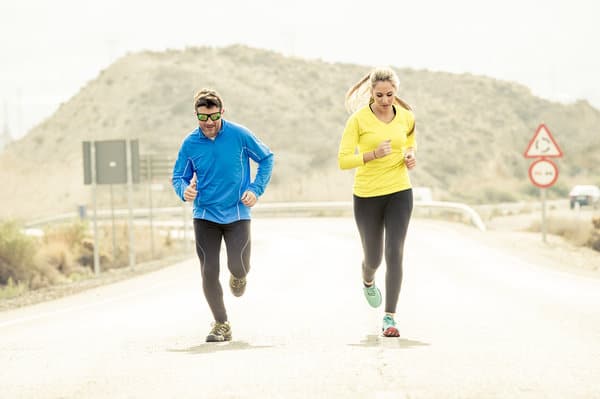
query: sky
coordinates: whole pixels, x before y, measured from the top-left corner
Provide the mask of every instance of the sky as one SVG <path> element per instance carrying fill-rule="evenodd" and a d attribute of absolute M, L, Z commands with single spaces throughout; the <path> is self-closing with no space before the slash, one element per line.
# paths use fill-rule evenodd
<path fill-rule="evenodd" d="M 364 65 L 366 73 L 371 67 L 380 65 L 482 75 L 526 85 L 536 95 L 549 100 L 567 103 L 584 99 L 600 110 L 600 22 L 600 3 L 596 0 L 507 0 L 503 1 L 461 0 L 378 1 L 374 0 L 310 0 L 287 2 L 283 0 L 230 0 L 206 1 L 172 0 L 168 1 L 110 0 L 95 2 L 84 0 L 1 0 L 0 8 L 0 133 L 6 128 L 14 139 L 21 138 L 33 127 L 54 113 L 60 104 L 67 101 L 115 60 L 129 53 L 147 50 L 183 49 L 195 46 L 222 46 L 237 44 L 272 50 L 291 56 Z"/>

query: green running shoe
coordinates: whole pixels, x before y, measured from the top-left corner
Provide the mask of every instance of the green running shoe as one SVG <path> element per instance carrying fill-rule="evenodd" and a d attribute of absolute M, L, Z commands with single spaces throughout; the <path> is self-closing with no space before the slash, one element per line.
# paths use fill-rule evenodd
<path fill-rule="evenodd" d="M 370 306 L 375 308 L 381 305 L 382 301 L 382 296 L 380 290 L 376 286 L 374 282 L 372 285 L 368 287 L 363 285 L 363 291 L 366 299 Z"/>
<path fill-rule="evenodd" d="M 386 314 L 383 319 L 383 326 L 382 328 L 383 336 L 388 337 L 399 337 L 400 335 L 398 329 L 396 328 L 396 324 L 394 318 L 388 314 Z"/>
<path fill-rule="evenodd" d="M 206 338 L 206 342 L 217 342 L 230 341 L 232 338 L 231 328 L 229 322 L 225 321 L 226 322 L 215 322 L 212 324 L 212 328 Z"/>

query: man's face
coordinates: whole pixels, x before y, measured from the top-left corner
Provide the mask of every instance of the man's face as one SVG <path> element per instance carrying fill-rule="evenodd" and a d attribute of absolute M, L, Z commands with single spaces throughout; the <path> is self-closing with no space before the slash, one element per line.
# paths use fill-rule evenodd
<path fill-rule="evenodd" d="M 209 107 L 204 106 L 200 106 L 196 110 L 200 128 L 206 137 L 214 138 L 221 129 L 222 123 L 221 115 L 224 111 L 215 106 Z"/>

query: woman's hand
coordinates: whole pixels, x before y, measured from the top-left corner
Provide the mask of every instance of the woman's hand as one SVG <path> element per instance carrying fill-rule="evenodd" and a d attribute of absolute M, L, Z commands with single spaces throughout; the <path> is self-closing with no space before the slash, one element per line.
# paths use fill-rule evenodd
<path fill-rule="evenodd" d="M 413 151 L 409 151 L 405 154 L 404 161 L 404 162 L 406 166 L 409 170 L 413 169 L 416 165 L 416 159 L 415 155 Z"/>
<path fill-rule="evenodd" d="M 388 155 L 392 152 L 391 140 L 389 139 L 380 143 L 378 147 L 374 150 L 374 153 L 375 159 L 384 157 Z"/>

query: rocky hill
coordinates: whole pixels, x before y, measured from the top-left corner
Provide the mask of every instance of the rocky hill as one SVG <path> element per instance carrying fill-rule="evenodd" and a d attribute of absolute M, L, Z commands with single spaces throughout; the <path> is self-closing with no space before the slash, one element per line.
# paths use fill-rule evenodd
<path fill-rule="evenodd" d="M 9 145 L 0 155 L 0 217 L 30 218 L 76 210 L 78 205 L 91 205 L 90 187 L 83 184 L 82 141 L 117 139 L 139 139 L 141 157 L 151 154 L 165 159 L 174 157 L 181 140 L 196 126 L 192 96 L 199 87 L 214 87 L 224 96 L 227 117 L 247 126 L 275 151 L 276 161 L 272 182 L 262 201 L 349 200 L 351 195 L 352 171 L 338 171 L 336 157 L 339 140 L 347 115 L 343 105 L 345 91 L 372 66 L 333 63 L 289 57 L 273 52 L 240 46 L 222 48 L 202 47 L 176 51 L 135 53 L 123 57 L 99 74 L 45 121 L 33 129 L 22 139 Z M 561 177 L 549 193 L 550 197 L 563 197 L 574 182 L 600 183 L 600 112 L 584 101 L 566 105 L 535 97 L 525 86 L 481 76 L 396 68 L 401 80 L 400 95 L 416 110 L 419 166 L 412 175 L 413 185 L 432 187 L 436 198 L 477 203 L 519 200 L 538 195 L 538 190 L 528 181 L 527 170 L 530 162 L 522 154 L 540 122 L 548 126 L 565 155 L 557 161 Z M 165 178 L 161 178 L 165 191 L 153 193 L 156 206 L 172 206 L 178 203 Z M 136 185 L 136 205 L 144 206 L 147 195 L 147 184 Z M 115 204 L 124 204 L 126 191 L 120 186 L 113 191 Z M 100 205 L 105 206 L 108 199 L 108 188 L 99 187 Z"/>

